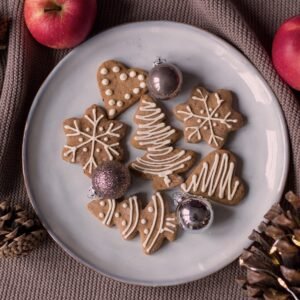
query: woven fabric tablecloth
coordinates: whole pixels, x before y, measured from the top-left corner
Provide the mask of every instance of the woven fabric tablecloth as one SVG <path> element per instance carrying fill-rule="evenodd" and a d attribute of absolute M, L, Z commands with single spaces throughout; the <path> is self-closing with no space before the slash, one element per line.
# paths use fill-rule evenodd
<path fill-rule="evenodd" d="M 93 30 L 93 35 L 104 29 L 126 22 L 148 20 L 171 20 L 191 24 L 209 30 L 228 41 L 244 53 L 263 75 L 277 96 L 285 115 L 289 131 L 291 146 L 291 162 L 288 186 L 300 191 L 300 113 L 299 100 L 278 77 L 272 67 L 269 56 L 272 38 L 276 29 L 284 19 L 300 13 L 300 1 L 263 0 L 116 0 L 99 0 L 97 20 Z M 159 288 L 133 286 L 117 282 L 100 275 L 75 261 L 62 250 L 49 238 L 44 244 L 25 258 L 0 260 L 1 286 L 0 284 L 0 299 L 71 299 L 149 299 L 168 299 L 239 300 L 244 299 L 241 291 L 234 280 L 241 273 L 236 262 L 213 275 L 201 280 L 179 286 Z M 9 17 L 11 21 L 10 28 L 8 49 L 0 53 L 0 198 L 7 198 L 14 202 L 20 202 L 30 209 L 30 204 L 27 197 L 23 182 L 21 168 L 21 147 L 23 130 L 27 114 L 35 94 L 44 79 L 61 58 L 69 51 L 56 51 L 43 47 L 33 40 L 24 25 L 23 14 L 23 0 L 5 0 L 0 2 L 0 15 Z"/>

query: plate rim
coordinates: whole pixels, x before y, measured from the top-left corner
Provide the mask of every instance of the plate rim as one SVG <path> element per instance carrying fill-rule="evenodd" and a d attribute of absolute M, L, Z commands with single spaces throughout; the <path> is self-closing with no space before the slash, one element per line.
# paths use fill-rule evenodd
<path fill-rule="evenodd" d="M 275 100 L 273 104 L 276 106 L 276 109 L 279 113 L 279 121 L 283 138 L 282 143 L 283 147 L 284 159 L 281 185 L 278 190 L 277 199 L 272 200 L 272 205 L 281 199 L 286 184 L 290 160 L 290 150 L 288 129 L 283 111 L 277 97 L 268 83 L 252 62 L 237 48 L 227 41 L 216 35 L 204 29 L 189 24 L 172 21 L 137 21 L 118 25 L 100 32 L 73 49 L 62 59 L 58 63 L 47 76 L 38 90 L 33 100 L 29 111 L 27 117 L 24 129 L 22 145 L 22 169 L 25 186 L 30 202 L 45 229 L 46 229 L 50 236 L 64 251 L 78 262 L 102 275 L 109 277 L 111 279 L 128 284 L 132 284 L 142 286 L 149 286 L 153 287 L 160 286 L 172 286 L 195 281 L 211 275 L 223 269 L 235 260 L 239 255 L 225 259 L 223 264 L 219 267 L 211 268 L 209 272 L 203 272 L 198 276 L 192 276 L 181 279 L 159 282 L 146 281 L 135 279 L 129 279 L 119 275 L 112 274 L 107 271 L 100 270 L 99 268 L 85 260 L 71 249 L 51 230 L 46 221 L 42 218 L 42 214 L 38 207 L 36 199 L 34 199 L 32 191 L 29 184 L 29 175 L 27 161 L 28 152 L 27 151 L 30 124 L 39 102 L 45 89 L 56 73 L 72 55 L 81 50 L 83 45 L 93 42 L 99 35 L 128 27 L 128 28 L 140 25 L 167 26 L 179 27 L 181 30 L 184 26 L 188 30 L 193 30 L 206 35 L 217 41 L 222 45 L 227 47 L 240 59 L 249 67 L 256 71 L 258 79 L 263 83 L 269 94 L 272 94 Z M 252 242 L 248 240 L 248 246 Z"/>

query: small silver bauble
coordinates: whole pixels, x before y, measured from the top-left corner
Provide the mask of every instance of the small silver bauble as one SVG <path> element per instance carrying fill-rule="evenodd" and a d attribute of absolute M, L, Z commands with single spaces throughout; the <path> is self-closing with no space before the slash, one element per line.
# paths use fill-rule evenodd
<path fill-rule="evenodd" d="M 100 164 L 94 171 L 92 175 L 92 189 L 90 189 L 89 194 L 91 196 L 96 195 L 101 198 L 106 198 L 117 199 L 123 196 L 127 190 L 130 184 L 130 172 L 126 166 L 117 161 L 108 161 Z"/>
<path fill-rule="evenodd" d="M 177 96 L 181 89 L 183 79 L 182 78 L 182 73 L 178 67 L 165 61 L 161 59 L 159 59 L 154 63 L 154 67 L 150 70 L 147 81 L 147 84 L 150 94 L 154 97 L 158 99 L 163 100 L 169 99 Z"/>
<path fill-rule="evenodd" d="M 185 196 L 179 203 L 176 209 L 177 217 L 179 222 L 183 229 L 188 231 L 197 232 L 205 230 L 210 227 L 213 221 L 214 215 L 212 207 L 208 200 L 202 197 L 189 196 Z"/>

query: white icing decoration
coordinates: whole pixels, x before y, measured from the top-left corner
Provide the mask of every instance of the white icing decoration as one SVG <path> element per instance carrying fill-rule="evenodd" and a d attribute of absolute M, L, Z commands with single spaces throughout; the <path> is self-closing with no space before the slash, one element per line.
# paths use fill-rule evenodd
<path fill-rule="evenodd" d="M 105 142 L 107 142 L 109 140 L 108 137 L 104 137 L 103 140 Z"/>
<path fill-rule="evenodd" d="M 203 129 L 206 130 L 209 128 L 206 126 L 204 126 Z"/>
<path fill-rule="evenodd" d="M 153 211 L 153 207 L 151 206 L 148 207 L 148 212 L 152 213 Z"/>
<path fill-rule="evenodd" d="M 91 124 L 93 129 L 91 133 L 87 133 L 79 129 L 78 121 L 76 120 L 73 121 L 73 126 L 66 125 L 65 128 L 72 132 L 66 134 L 67 137 L 74 136 L 79 136 L 81 135 L 85 137 L 85 141 L 81 138 L 80 144 L 73 146 L 65 145 L 67 155 L 72 155 L 71 161 L 75 162 L 76 157 L 76 153 L 78 149 L 82 148 L 88 144 L 90 144 L 90 155 L 88 160 L 83 167 L 84 170 L 88 169 L 89 174 L 91 174 L 93 170 L 97 165 L 94 155 L 95 150 L 97 145 L 101 146 L 105 152 L 109 160 L 113 160 L 114 156 L 119 156 L 120 154 L 115 148 L 119 146 L 119 142 L 114 143 L 110 144 L 104 143 L 100 138 L 107 137 L 120 137 L 118 130 L 122 128 L 124 124 L 115 124 L 114 122 L 110 122 L 106 130 L 97 135 L 96 130 L 100 122 L 104 117 L 103 113 L 97 116 L 96 108 L 92 108 L 92 116 L 86 115 L 83 117 Z"/>
<path fill-rule="evenodd" d="M 105 93 L 107 96 L 111 96 L 113 93 L 111 89 L 107 89 L 105 92 Z"/>
<path fill-rule="evenodd" d="M 100 218 L 104 218 L 104 213 L 100 212 L 99 215 Z"/>
<path fill-rule="evenodd" d="M 129 75 L 132 79 L 133 78 L 136 76 L 136 72 L 132 70 L 133 71 L 130 71 Z"/>
<path fill-rule="evenodd" d="M 110 99 L 108 102 L 108 103 L 110 106 L 114 106 L 116 103 L 117 102 L 113 99 Z"/>
<path fill-rule="evenodd" d="M 81 137 L 79 138 L 78 139 L 79 142 L 83 142 L 83 138 Z"/>
<path fill-rule="evenodd" d="M 165 227 L 164 225 L 165 211 L 164 202 L 160 193 L 158 191 L 156 194 L 152 196 L 153 203 L 154 207 L 154 213 L 153 222 L 150 229 L 149 234 L 143 243 L 143 247 L 144 247 L 147 253 L 149 253 L 158 239 L 159 235 L 166 231 L 167 232 L 169 232 L 173 234 L 176 232 L 169 227 L 177 228 L 176 227 L 176 225 L 170 221 L 171 222 L 166 222 Z M 155 234 L 154 230 L 157 226 L 158 224 L 158 229 Z M 158 221 L 158 218 L 158 209 L 160 212 L 160 217 Z M 158 204 L 157 202 L 158 199 Z"/>
<path fill-rule="evenodd" d="M 126 93 L 124 96 L 125 99 L 128 100 L 132 97 L 131 96 L 129 93 Z"/>
<path fill-rule="evenodd" d="M 104 129 L 101 125 L 98 129 L 101 133 Z"/>
<path fill-rule="evenodd" d="M 86 132 L 90 132 L 90 128 L 88 126 L 85 130 Z"/>
<path fill-rule="evenodd" d="M 217 125 L 217 123 L 215 122 L 213 122 L 213 126 L 216 127 Z"/>
<path fill-rule="evenodd" d="M 125 81 L 128 77 L 127 74 L 123 73 L 121 74 L 120 75 L 120 79 L 121 81 Z"/>
<path fill-rule="evenodd" d="M 116 205 L 116 201 L 113 199 L 107 199 L 108 205 L 109 206 L 105 219 L 103 220 L 103 224 L 108 225 L 110 225 L 112 218 L 113 217 Z"/>
<path fill-rule="evenodd" d="M 191 132 L 188 136 L 188 141 L 191 141 L 194 135 L 197 135 L 197 139 L 200 141 L 202 138 L 200 130 L 201 128 L 205 129 L 205 125 L 210 131 L 210 136 L 208 142 L 210 144 L 214 144 L 219 147 L 218 140 L 224 140 L 222 137 L 217 135 L 214 131 L 212 122 L 225 125 L 228 129 L 232 128 L 232 123 L 236 123 L 239 121 L 236 119 L 230 119 L 231 111 L 230 111 L 223 117 L 219 117 L 217 112 L 225 101 L 221 99 L 218 93 L 214 94 L 217 100 L 217 104 L 216 107 L 212 108 L 208 106 L 208 93 L 204 96 L 201 90 L 197 89 L 196 91 L 199 96 L 193 96 L 192 99 L 196 101 L 200 101 L 204 104 L 205 111 L 204 115 L 202 115 L 193 112 L 189 104 L 186 105 L 186 110 L 177 110 L 177 113 L 184 116 L 183 121 L 186 121 L 192 118 L 201 120 L 199 126 L 189 126 L 184 129 Z M 199 111 L 202 114 L 202 110 Z"/>
<path fill-rule="evenodd" d="M 141 87 L 139 88 L 145 88 L 146 87 L 146 83 L 145 82 L 141 82 L 139 86 Z"/>
<path fill-rule="evenodd" d="M 108 74 L 108 70 L 105 68 L 101 68 L 100 73 L 103 75 L 107 75 Z"/>
<path fill-rule="evenodd" d="M 138 158 L 131 165 L 134 169 L 144 173 L 162 177 L 167 187 L 170 185 L 171 181 L 168 176 L 171 175 L 176 171 L 185 168 L 185 162 L 190 160 L 192 156 L 186 156 L 186 151 L 181 149 L 178 153 L 173 153 L 174 149 L 170 146 L 168 146 L 171 142 L 171 137 L 176 131 L 170 126 L 166 125 L 163 121 L 165 117 L 165 114 L 161 112 L 161 108 L 158 108 L 155 102 L 151 102 L 146 100 L 142 100 L 139 110 L 140 110 L 141 114 L 136 114 L 136 119 L 142 121 L 142 122 L 138 124 L 138 129 L 136 133 L 135 139 L 140 146 L 146 146 L 147 148 L 146 159 L 142 158 Z"/>
<path fill-rule="evenodd" d="M 98 148 L 96 148 L 96 152 L 99 153 L 100 151 L 100 149 Z"/>
<path fill-rule="evenodd" d="M 139 94 L 140 90 L 139 88 L 134 88 L 133 91 L 134 94 Z"/>
<path fill-rule="evenodd" d="M 100 201 L 99 205 L 100 203 L 100 206 L 104 207 L 102 206 L 105 206 L 105 201 L 101 200 L 103 201 Z"/>
<path fill-rule="evenodd" d="M 121 224 L 123 225 L 121 226 L 126 226 L 127 223 L 124 219 Z"/>
<path fill-rule="evenodd" d="M 120 217 L 120 213 L 118 212 L 116 212 L 115 215 L 116 218 L 119 218 Z"/>
<path fill-rule="evenodd" d="M 120 107 L 124 106 L 123 105 L 123 102 L 119 100 L 117 102 L 117 106 Z"/>
<path fill-rule="evenodd" d="M 105 78 L 105 79 L 102 80 L 102 85 L 107 86 L 109 84 L 109 80 Z"/>
<path fill-rule="evenodd" d="M 233 162 L 229 160 L 229 155 L 226 153 L 221 154 L 221 160 L 219 153 L 215 153 L 214 161 L 210 169 L 208 163 L 206 162 L 203 163 L 201 171 L 198 175 L 194 174 L 193 173 L 191 181 L 188 187 L 186 183 L 182 183 L 181 188 L 186 192 L 196 192 L 200 188 L 201 193 L 207 193 L 209 197 L 213 195 L 218 191 L 217 198 L 223 199 L 226 193 L 226 198 L 230 201 L 232 200 L 236 193 L 240 183 L 237 179 L 232 185 L 233 174 L 235 166 Z"/>
<path fill-rule="evenodd" d="M 141 224 L 145 225 L 147 223 L 146 219 L 141 219 Z"/>
<path fill-rule="evenodd" d="M 143 232 L 144 232 L 145 236 L 146 235 L 150 232 L 149 231 L 146 227 Z"/>
<path fill-rule="evenodd" d="M 88 150 L 85 146 L 83 149 L 83 152 L 87 152 Z"/>
<path fill-rule="evenodd" d="M 128 206 L 128 204 L 126 203 L 124 203 L 122 204 L 123 208 L 127 208 Z"/>
<path fill-rule="evenodd" d="M 139 209 L 136 196 L 134 196 L 129 198 L 130 213 L 129 214 L 129 221 L 127 226 L 122 232 L 123 237 L 124 235 L 124 239 L 127 239 L 133 232 L 136 228 L 138 223 L 139 217 Z M 133 218 L 135 214 L 135 219 L 133 224 Z"/>
<path fill-rule="evenodd" d="M 112 70 L 114 73 L 118 73 L 120 70 L 121 69 L 117 66 L 113 66 Z"/>
<path fill-rule="evenodd" d="M 138 80 L 142 81 L 143 79 L 144 81 L 145 77 L 143 74 L 139 74 L 141 75 L 138 75 Z"/>
<path fill-rule="evenodd" d="M 114 116 L 116 114 L 116 110 L 114 109 L 110 109 L 108 112 L 109 116 Z"/>

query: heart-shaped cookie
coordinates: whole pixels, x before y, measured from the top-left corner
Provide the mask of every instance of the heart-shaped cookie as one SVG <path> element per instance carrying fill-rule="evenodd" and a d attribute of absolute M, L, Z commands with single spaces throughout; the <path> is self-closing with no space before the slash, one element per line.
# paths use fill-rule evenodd
<path fill-rule="evenodd" d="M 101 64 L 97 72 L 97 78 L 99 87 L 109 119 L 113 119 L 114 118 L 136 102 L 148 91 L 146 83 L 147 77 L 147 72 L 141 69 L 133 68 L 128 68 L 120 62 L 113 60 L 108 60 Z"/>

